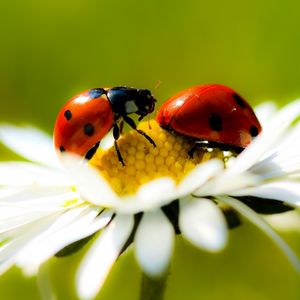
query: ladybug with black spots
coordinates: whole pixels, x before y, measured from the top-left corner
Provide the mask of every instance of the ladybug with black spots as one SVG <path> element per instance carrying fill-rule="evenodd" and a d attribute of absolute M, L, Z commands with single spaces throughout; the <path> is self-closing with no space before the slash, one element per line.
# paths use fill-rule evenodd
<path fill-rule="evenodd" d="M 66 103 L 60 111 L 56 120 L 54 131 L 54 142 L 56 149 L 60 152 L 66 151 L 80 155 L 87 159 L 91 159 L 96 151 L 102 138 L 112 129 L 115 141 L 114 145 L 120 162 L 124 166 L 125 164 L 118 146 L 117 141 L 120 136 L 123 126 L 123 122 L 127 123 L 128 125 L 142 135 L 155 147 L 154 141 L 145 133 L 141 130 L 137 129 L 134 120 L 127 115 L 136 114 L 139 116 L 139 121 L 154 110 L 156 100 L 152 95 L 150 91 L 146 89 L 139 89 L 121 86 L 122 87 L 104 88 L 97 88 L 91 89 L 75 96 Z"/>
<path fill-rule="evenodd" d="M 158 112 L 156 119 L 162 128 L 192 138 L 195 142 L 195 146 L 191 149 L 190 154 L 193 155 L 194 150 L 198 147 L 217 147 L 223 150 L 233 151 L 239 153 L 261 132 L 262 128 L 251 106 L 236 92 L 232 89 L 224 85 L 216 84 L 209 84 L 192 87 L 180 92 L 165 102 Z"/>

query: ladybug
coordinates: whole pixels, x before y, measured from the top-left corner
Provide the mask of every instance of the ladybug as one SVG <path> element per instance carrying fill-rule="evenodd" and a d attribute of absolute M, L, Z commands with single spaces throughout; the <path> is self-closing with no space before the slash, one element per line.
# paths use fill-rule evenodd
<path fill-rule="evenodd" d="M 145 133 L 141 130 L 137 129 L 134 120 L 129 117 L 130 114 L 137 114 L 140 120 L 147 115 L 153 112 L 156 100 L 149 90 L 120 86 L 121 87 L 103 88 L 94 88 L 79 94 L 70 99 L 63 107 L 60 111 L 57 117 L 54 130 L 54 140 L 55 148 L 60 152 L 68 151 L 83 156 L 87 159 L 91 159 L 95 153 L 99 145 L 102 138 L 113 128 L 114 144 L 120 162 L 125 165 L 117 143 L 123 128 L 123 122 L 127 123 L 128 125 L 142 135 L 155 147 L 154 141 Z"/>
<path fill-rule="evenodd" d="M 239 153 L 261 132 L 262 128 L 254 112 L 248 103 L 237 93 L 232 89 L 224 85 L 216 84 L 209 84 L 192 87 L 180 92 L 166 101 L 159 110 L 156 119 L 162 128 L 169 130 L 193 139 L 195 141 L 195 145 L 189 153 L 192 156 L 196 148 L 200 146 L 213 147 L 217 147 L 225 151 L 232 151 Z"/>

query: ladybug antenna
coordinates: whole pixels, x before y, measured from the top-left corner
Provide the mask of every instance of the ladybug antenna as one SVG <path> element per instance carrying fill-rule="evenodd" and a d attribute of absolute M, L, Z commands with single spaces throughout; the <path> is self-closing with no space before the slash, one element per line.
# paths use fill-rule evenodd
<path fill-rule="evenodd" d="M 149 130 L 151 130 L 152 129 L 150 121 L 150 115 L 147 115 L 147 121 Z"/>
<path fill-rule="evenodd" d="M 157 82 L 154 88 L 156 91 L 160 86 L 162 82 L 160 81 L 162 80 L 157 80 Z"/>

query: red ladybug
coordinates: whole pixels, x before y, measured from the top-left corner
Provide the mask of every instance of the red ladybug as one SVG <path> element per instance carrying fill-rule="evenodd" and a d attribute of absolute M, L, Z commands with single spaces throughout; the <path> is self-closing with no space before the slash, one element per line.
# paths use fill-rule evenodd
<path fill-rule="evenodd" d="M 160 109 L 157 115 L 156 119 L 162 128 L 193 138 L 196 142 L 195 146 L 202 143 L 212 147 L 218 147 L 224 150 L 232 150 L 238 153 L 242 151 L 261 131 L 261 126 L 255 114 L 250 106 L 242 97 L 229 87 L 217 84 L 204 85 L 196 86 L 180 92 L 165 102 Z"/>
<path fill-rule="evenodd" d="M 115 146 L 120 162 L 125 165 L 118 147 L 117 140 L 122 129 L 123 121 L 142 135 L 155 147 L 154 141 L 143 131 L 137 129 L 134 120 L 127 115 L 135 113 L 140 116 L 139 120 L 154 110 L 154 106 L 156 101 L 149 90 L 126 87 L 114 87 L 112 88 L 95 88 L 84 92 L 75 96 L 64 105 L 57 117 L 54 130 L 54 143 L 57 150 L 61 152 L 68 151 L 83 156 L 87 159 L 91 159 L 96 151 L 102 138 L 113 128 L 113 133 L 115 141 Z"/>

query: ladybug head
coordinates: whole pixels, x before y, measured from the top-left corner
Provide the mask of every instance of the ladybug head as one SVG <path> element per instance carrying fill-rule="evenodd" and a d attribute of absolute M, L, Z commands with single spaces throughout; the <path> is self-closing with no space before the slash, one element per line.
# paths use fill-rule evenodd
<path fill-rule="evenodd" d="M 140 115 L 139 121 L 140 120 L 145 116 L 154 111 L 155 104 L 156 100 L 152 95 L 150 91 L 146 89 L 140 89 L 138 90 L 137 91 L 137 96 L 135 100 L 135 103 L 138 109 L 139 110 L 135 113 L 139 115 Z"/>
<path fill-rule="evenodd" d="M 112 107 L 113 111 L 117 114 L 122 115 L 126 115 L 134 113 L 140 116 L 140 120 L 149 113 L 153 112 L 156 100 L 152 96 L 150 91 L 145 89 L 139 89 L 128 87 L 113 87 L 108 90 L 107 95 L 109 101 Z"/>

